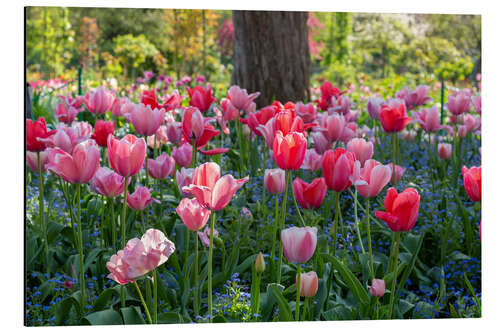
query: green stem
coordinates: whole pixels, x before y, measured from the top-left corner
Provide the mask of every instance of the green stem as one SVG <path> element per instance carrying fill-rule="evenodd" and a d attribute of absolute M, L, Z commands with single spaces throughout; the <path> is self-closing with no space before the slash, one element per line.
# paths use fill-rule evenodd
<path fill-rule="evenodd" d="M 183 279 L 185 283 L 184 284 L 185 288 L 187 285 L 187 281 L 186 283 L 187 277 L 187 269 L 189 250 L 190 232 L 190 230 L 186 228 L 186 237 L 185 242 L 186 242 L 185 246 L 184 263 L 184 269 L 183 267 L 184 273 L 184 277 Z"/>
<path fill-rule="evenodd" d="M 198 296 L 199 298 L 198 283 L 198 262 L 199 258 L 198 243 L 198 238 L 196 232 L 195 233 L 195 253 L 194 274 L 195 274 L 194 278 L 195 284 L 194 282 L 195 287 L 194 300 L 194 308 L 195 316 L 199 316 L 199 303 Z"/>
<path fill-rule="evenodd" d="M 42 169 L 41 166 L 40 152 L 37 152 L 38 175 L 39 179 L 39 212 L 40 228 L 43 234 L 46 266 L 48 273 L 50 273 L 49 251 L 48 247 L 47 226 L 47 222 L 44 218 L 44 210 L 43 197 L 44 195 Z"/>
<path fill-rule="evenodd" d="M 275 217 L 273 229 L 273 235 L 271 253 L 271 257 L 270 257 L 272 265 L 271 266 L 272 272 L 271 276 L 274 277 L 275 275 L 275 268 L 276 264 L 274 259 L 275 251 L 276 240 L 278 223 L 278 205 L 279 207 L 278 200 L 278 195 L 275 195 Z"/>
<path fill-rule="evenodd" d="M 287 169 L 286 174 L 285 191 L 283 196 L 282 209 L 280 225 L 280 230 L 283 230 L 285 225 L 286 215 L 286 208 L 288 191 L 289 183 L 289 172 Z M 284 247 L 280 246 L 280 252 L 278 268 L 278 276 L 277 283 L 280 284 L 281 280 L 281 269 L 283 257 L 283 248 Z"/>
<path fill-rule="evenodd" d="M 339 201 L 340 199 L 340 192 L 335 192 L 335 197 L 336 195 L 335 202 L 335 215 L 334 222 L 332 230 L 331 235 L 333 239 L 333 245 L 332 254 L 334 257 L 336 252 L 337 246 L 337 232 L 338 224 L 340 209 Z"/>
<path fill-rule="evenodd" d="M 365 253 L 365 250 L 363 244 L 359 226 L 359 222 L 358 218 L 357 209 L 358 204 L 357 201 L 357 194 L 358 192 L 356 188 L 354 192 L 354 198 L 353 196 L 354 202 L 354 211 L 356 230 L 357 234 L 361 249 L 363 254 Z"/>
<path fill-rule="evenodd" d="M 123 201 L 121 219 L 121 242 L 122 248 L 125 248 L 126 242 L 126 225 L 125 227 L 126 221 L 125 217 L 126 215 L 126 211 L 127 203 L 126 205 L 127 194 L 128 180 L 128 176 L 125 177 L 124 188 Z M 121 287 L 121 306 L 125 308 L 125 288 L 123 284 Z"/>
<path fill-rule="evenodd" d="M 400 232 L 396 232 L 395 248 L 394 253 L 394 267 L 392 280 L 392 284 L 390 298 L 389 310 L 388 319 L 392 319 L 393 308 L 394 304 L 395 294 L 394 296 L 397 277 L 398 265 L 399 246 L 400 240 Z"/>
<path fill-rule="evenodd" d="M 151 324 L 153 323 L 147 306 L 145 302 L 142 294 L 140 290 L 136 281 L 133 282 L 133 283 L 136 288 L 138 294 L 145 310 L 145 312 L 149 322 L 149 324 Z"/>
<path fill-rule="evenodd" d="M 210 232 L 209 253 L 208 260 L 208 307 L 209 321 L 212 322 L 212 268 L 213 246 L 213 237 L 215 221 L 215 211 L 212 211 L 211 221 Z"/>
<path fill-rule="evenodd" d="M 294 191 L 293 186 L 291 186 L 291 190 L 293 199 L 294 205 L 298 214 L 299 215 L 302 226 L 303 227 L 307 226 L 306 225 L 299 208 L 297 203 L 296 198 Z M 291 172 L 290 173 L 286 173 L 290 176 L 291 179 Z"/>
<path fill-rule="evenodd" d="M 195 168 L 197 163 L 197 151 L 196 140 L 194 137 L 192 140 L 192 168 Z"/>
<path fill-rule="evenodd" d="M 104 196 L 101 196 L 102 200 L 101 211 L 100 230 L 100 246 L 103 247 L 104 247 L 104 219 L 105 221 L 104 214 L 104 202 L 105 204 Z"/>
<path fill-rule="evenodd" d="M 392 135 L 392 154 L 393 178 L 393 185 L 396 185 L 397 180 L 396 173 L 395 168 L 396 170 L 396 144 L 397 136 L 396 132 L 393 132 Z"/>
<path fill-rule="evenodd" d="M 153 314 L 153 321 L 156 325 L 157 323 L 157 318 L 158 290 L 158 283 L 156 269 L 153 269 Z"/>
<path fill-rule="evenodd" d="M 296 304 L 295 321 L 299 321 L 300 311 L 300 292 L 301 286 L 300 288 L 301 282 L 301 264 L 299 263 L 297 263 L 297 279 L 296 290 Z"/>
<path fill-rule="evenodd" d="M 117 250 L 116 239 L 116 227 L 114 209 L 114 199 L 110 197 L 109 204 L 111 208 L 111 214 L 110 212 L 111 219 L 112 243 L 113 251 L 115 251 Z"/>
<path fill-rule="evenodd" d="M 366 226 L 367 230 L 368 246 L 369 255 L 370 269 L 370 274 L 372 282 L 375 277 L 374 269 L 373 264 L 373 258 L 372 247 L 371 236 L 370 227 L 369 214 L 370 212 L 369 199 L 367 196 L 366 201 Z"/>
<path fill-rule="evenodd" d="M 80 184 L 76 184 L 77 192 L 77 201 L 78 217 L 77 222 L 78 222 L 77 226 L 78 230 L 79 261 L 80 265 L 80 298 L 81 312 L 83 317 L 85 311 L 85 305 L 86 301 L 85 296 L 85 283 L 84 274 L 83 241 L 82 237 L 81 218 L 81 206 L 80 201 L 81 195 Z"/>

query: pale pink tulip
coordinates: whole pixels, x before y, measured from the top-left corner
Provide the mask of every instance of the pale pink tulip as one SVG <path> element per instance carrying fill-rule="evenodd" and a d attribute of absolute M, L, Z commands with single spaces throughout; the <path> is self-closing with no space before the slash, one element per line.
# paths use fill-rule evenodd
<path fill-rule="evenodd" d="M 386 290 L 385 281 L 382 279 L 373 279 L 372 284 L 369 288 L 370 293 L 375 297 L 379 298 L 383 296 L 384 296 Z"/>
<path fill-rule="evenodd" d="M 264 176 L 264 185 L 266 189 L 269 193 L 273 195 L 283 193 L 285 189 L 285 181 L 286 183 L 285 175 L 285 171 L 279 168 L 274 169 L 266 169 Z"/>
<path fill-rule="evenodd" d="M 379 120 L 379 115 L 383 102 L 384 104 L 384 99 L 380 97 L 376 97 L 372 98 L 369 98 L 367 104 L 367 110 L 369 114 L 372 119 Z"/>
<path fill-rule="evenodd" d="M 305 156 L 301 169 L 308 170 L 312 172 L 319 170 L 321 166 L 322 155 L 318 154 L 315 149 L 307 149 L 305 155 Z"/>
<path fill-rule="evenodd" d="M 87 108 L 91 113 L 98 114 L 103 114 L 110 109 L 115 99 L 115 94 L 111 91 L 104 89 L 104 87 L 100 86 L 93 92 L 88 91 L 85 96 L 84 103 Z"/>
<path fill-rule="evenodd" d="M 327 130 L 323 133 L 330 142 L 334 142 L 340 139 L 346 125 L 345 121 L 344 116 L 336 113 L 329 115 L 324 115 L 322 119 L 321 127 Z"/>
<path fill-rule="evenodd" d="M 192 231 L 197 231 L 202 229 L 206 224 L 210 216 L 211 211 L 202 207 L 196 198 L 191 199 L 183 198 L 175 210 L 187 228 Z"/>
<path fill-rule="evenodd" d="M 207 226 L 204 230 L 203 232 L 198 231 L 198 235 L 201 241 L 204 246 L 209 247 L 210 241 L 210 227 Z M 218 237 L 219 233 L 217 230 L 217 229 L 214 228 L 213 236 L 216 237 Z"/>
<path fill-rule="evenodd" d="M 305 123 L 309 123 L 313 122 L 316 118 L 317 114 L 316 106 L 312 103 L 304 104 L 302 102 L 298 102 L 295 106 L 295 110 L 296 114 L 302 118 Z"/>
<path fill-rule="evenodd" d="M 438 146 L 438 153 L 440 158 L 443 159 L 447 159 L 451 158 L 452 152 L 452 145 L 448 143 L 439 143 Z"/>
<path fill-rule="evenodd" d="M 458 92 L 453 95 L 448 97 L 448 101 L 446 104 L 447 109 L 454 115 L 456 116 L 464 113 L 469 111 L 471 102 L 471 98 L 469 93 L 463 90 Z"/>
<path fill-rule="evenodd" d="M 369 159 L 365 163 L 362 169 L 359 161 L 356 161 L 354 166 L 352 178 L 351 182 L 352 182 L 357 190 L 363 197 L 368 198 L 377 196 L 382 191 L 383 187 L 387 185 L 391 179 L 392 174 L 392 170 L 388 165 L 383 165 L 379 162 L 375 160 Z"/>
<path fill-rule="evenodd" d="M 112 198 L 119 196 L 124 193 L 124 178 L 110 169 L 106 167 L 100 167 L 90 181 L 90 185 L 93 191 L 101 195 Z"/>
<path fill-rule="evenodd" d="M 172 144 L 176 144 L 181 141 L 182 137 L 182 124 L 178 122 L 174 121 L 170 122 L 166 122 L 166 132 L 169 143 L 170 141 Z"/>
<path fill-rule="evenodd" d="M 421 127 L 424 131 L 429 132 L 434 132 L 439 131 L 442 127 L 440 123 L 440 113 L 437 107 L 432 107 L 427 110 L 423 109 L 415 115 L 416 117 L 416 121 Z"/>
<path fill-rule="evenodd" d="M 307 273 L 301 273 L 300 278 L 300 296 L 305 297 L 313 297 L 316 295 L 318 288 L 318 277 L 316 273 L 317 272 L 311 271 Z M 297 283 L 297 275 L 296 277 L 296 285 Z"/>
<path fill-rule="evenodd" d="M 108 136 L 107 154 L 111 167 L 119 174 L 124 177 L 132 176 L 138 173 L 143 165 L 146 154 L 146 144 L 143 138 L 138 138 L 133 135 L 129 134 L 119 140 L 112 135 Z"/>
<path fill-rule="evenodd" d="M 248 111 L 249 108 L 254 99 L 260 95 L 260 92 L 252 93 L 253 94 L 248 94 L 246 89 L 242 89 L 238 86 L 234 85 L 229 88 L 228 93 L 228 98 L 233 106 L 238 109 L 243 111 Z"/>
<path fill-rule="evenodd" d="M 157 203 L 161 202 L 156 199 L 151 197 L 152 189 L 147 188 L 143 186 L 136 187 L 135 193 L 131 194 L 129 193 L 127 196 L 127 205 L 132 209 L 137 211 L 141 211 L 145 209 L 153 200 Z"/>
<path fill-rule="evenodd" d="M 168 176 L 172 176 L 174 172 L 175 168 L 175 160 L 170 156 L 166 153 L 163 153 L 155 159 L 148 159 L 148 171 L 150 176 L 155 179 L 164 179 Z"/>
<path fill-rule="evenodd" d="M 128 120 L 132 123 L 136 132 L 140 135 L 145 136 L 149 136 L 155 134 L 155 133 L 161 125 L 164 119 L 165 113 L 165 109 L 152 109 L 150 105 L 145 105 L 141 103 L 132 108 L 128 116 Z"/>
<path fill-rule="evenodd" d="M 118 97 L 120 98 L 116 98 L 111 106 L 110 110 L 112 115 L 116 117 L 123 116 L 122 109 L 123 105 L 124 105 L 129 101 L 127 97 Z"/>
<path fill-rule="evenodd" d="M 179 147 L 174 147 L 172 151 L 172 156 L 174 159 L 177 165 L 181 167 L 186 167 L 192 164 L 192 155 L 193 151 L 192 145 L 186 142 Z"/>
<path fill-rule="evenodd" d="M 373 155 L 373 142 L 368 142 L 363 139 L 359 138 L 353 138 L 347 143 L 346 150 L 352 152 L 357 160 L 360 162 L 361 166 L 365 165 L 365 161 L 369 160 Z"/>
<path fill-rule="evenodd" d="M 26 163 L 32 172 L 38 173 L 38 159 L 37 152 L 34 152 L 26 151 Z M 46 150 L 39 152 L 40 155 L 41 169 L 42 173 L 47 171 L 47 164 L 49 161 L 48 157 L 49 157 L 48 151 Z"/>
<path fill-rule="evenodd" d="M 180 171 L 178 169 L 176 172 L 176 182 L 180 193 L 185 197 L 192 197 L 189 193 L 182 191 L 182 188 L 186 186 L 186 187 L 193 183 L 192 182 L 194 174 L 194 168 L 187 168 L 182 167 Z"/>
<path fill-rule="evenodd" d="M 283 253 L 289 262 L 296 263 L 305 263 L 312 257 L 316 248 L 317 238 L 317 227 L 304 227 L 300 228 L 296 227 L 291 227 L 281 231 L 281 241 L 283 249 Z"/>

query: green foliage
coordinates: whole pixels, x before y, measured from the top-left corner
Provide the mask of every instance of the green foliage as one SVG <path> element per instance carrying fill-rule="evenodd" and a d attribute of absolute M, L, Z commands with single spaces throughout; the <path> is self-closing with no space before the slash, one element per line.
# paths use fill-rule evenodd
<path fill-rule="evenodd" d="M 136 74 L 139 69 L 148 69 L 145 67 L 141 67 L 147 62 L 145 61 L 150 60 L 159 52 L 155 46 L 150 42 L 147 39 L 144 35 L 134 36 L 130 34 L 117 36 L 114 40 L 115 44 L 115 53 L 124 69 L 124 75 L 128 76 Z"/>

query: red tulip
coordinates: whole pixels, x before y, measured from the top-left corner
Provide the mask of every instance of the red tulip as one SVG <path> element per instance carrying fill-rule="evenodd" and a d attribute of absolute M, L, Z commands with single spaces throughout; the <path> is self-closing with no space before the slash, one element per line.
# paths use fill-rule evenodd
<path fill-rule="evenodd" d="M 391 100 L 387 105 L 383 105 L 379 115 L 382 126 L 385 132 L 398 132 L 402 131 L 405 127 L 412 119 L 409 117 L 407 117 L 405 104 L 398 100 Z"/>
<path fill-rule="evenodd" d="M 292 132 L 283 137 L 282 131 L 277 131 L 273 144 L 273 156 L 279 167 L 284 170 L 298 170 L 302 164 L 304 159 L 307 146 L 307 141 L 302 133 Z"/>
<path fill-rule="evenodd" d="M 196 198 L 191 199 L 183 198 L 175 210 L 187 228 L 192 231 L 198 231 L 202 229 L 206 224 L 210 216 L 211 211 L 202 207 Z"/>
<path fill-rule="evenodd" d="M 155 159 L 148 159 L 148 171 L 150 176 L 155 179 L 164 179 L 168 176 L 172 176 L 175 169 L 175 160 L 171 156 L 166 153 L 163 153 Z"/>
<path fill-rule="evenodd" d="M 316 248 L 317 240 L 317 227 L 306 227 L 298 228 L 297 226 L 281 230 L 281 242 L 283 250 L 283 254 L 289 262 L 296 263 L 305 263 L 312 257 Z"/>
<path fill-rule="evenodd" d="M 326 184 L 324 178 L 315 178 L 310 184 L 297 177 L 293 182 L 293 190 L 298 203 L 305 209 L 309 209 L 316 208 L 320 207 L 323 200 L 325 196 L 327 189 Z"/>
<path fill-rule="evenodd" d="M 212 91 L 210 85 L 207 85 L 206 89 L 200 86 L 197 86 L 193 88 L 187 88 L 188 93 L 190 98 L 189 105 L 192 106 L 197 107 L 201 112 L 205 112 L 209 110 L 212 103 L 218 101 L 212 97 Z"/>
<path fill-rule="evenodd" d="M 51 135 L 56 131 L 47 131 L 46 123 L 44 118 L 41 117 L 37 120 L 33 122 L 32 119 L 26 119 L 26 148 L 28 151 L 37 152 L 45 150 L 46 144 L 38 139 L 45 139 Z"/>
<path fill-rule="evenodd" d="M 396 232 L 403 231 L 408 231 L 413 228 L 417 219 L 419 207 L 420 197 L 417 191 L 411 187 L 398 194 L 396 189 L 391 187 L 388 191 L 384 201 L 385 209 L 387 211 L 376 211 L 375 213 L 376 217 L 386 222 L 388 226 L 391 230 Z"/>
<path fill-rule="evenodd" d="M 119 196 L 124 193 L 124 178 L 110 169 L 106 167 L 100 167 L 94 175 L 90 181 L 90 185 L 93 191 L 99 194 L 107 197 L 112 198 Z"/>
<path fill-rule="evenodd" d="M 108 136 L 107 151 L 108 159 L 112 168 L 119 174 L 124 177 L 133 176 L 139 172 L 144 162 L 146 155 L 146 143 L 144 139 L 135 137 L 134 135 L 128 134 L 120 140 L 116 139 L 113 135 Z"/>
<path fill-rule="evenodd" d="M 301 117 L 295 116 L 293 111 L 286 110 L 280 112 L 274 116 L 275 131 L 281 131 L 283 135 L 287 135 L 291 132 L 304 132 L 304 123 Z"/>
<path fill-rule="evenodd" d="M 107 140 L 108 136 L 113 134 L 115 129 L 115 125 L 113 121 L 111 121 L 97 120 L 97 121 L 94 128 L 94 132 L 91 137 L 91 138 L 95 140 L 98 145 L 102 147 L 106 147 L 107 145 Z"/>
<path fill-rule="evenodd" d="M 342 148 L 337 148 L 335 151 L 329 150 L 324 153 L 322 161 L 322 168 L 325 181 L 328 188 L 336 192 L 341 192 L 348 188 L 351 184 L 351 178 L 353 171 L 355 161 L 355 157 L 353 153 L 349 152 Z"/>
<path fill-rule="evenodd" d="M 462 166 L 462 171 L 464 186 L 467 193 L 471 200 L 475 202 L 481 201 L 481 166 L 477 167 L 471 167 L 469 170 L 466 166 Z"/>
<path fill-rule="evenodd" d="M 220 168 L 218 164 L 211 162 L 207 162 L 196 168 L 194 174 L 193 183 L 187 187 L 184 187 L 182 190 L 195 196 L 203 207 L 216 211 L 222 209 L 230 202 L 236 191 L 248 181 L 249 177 L 237 180 L 231 175 L 226 175 L 220 178 Z"/>
<path fill-rule="evenodd" d="M 75 184 L 81 184 L 89 182 L 97 171 L 99 167 L 99 151 L 94 141 L 92 140 L 87 140 L 75 146 L 71 155 L 59 148 L 49 148 L 49 162 L 47 165 L 47 169 L 62 177 L 66 181 Z"/>
<path fill-rule="evenodd" d="M 143 92 L 141 96 L 140 103 L 146 106 L 150 106 L 152 110 L 153 109 L 160 109 L 161 107 L 158 103 L 157 97 L 155 92 L 154 90 L 148 91 L 147 90 Z"/>
<path fill-rule="evenodd" d="M 182 121 L 182 128 L 184 136 L 189 139 L 194 138 L 198 140 L 202 136 L 204 129 L 205 123 L 204 118 L 199 109 L 193 107 L 189 107 L 185 109 Z"/>

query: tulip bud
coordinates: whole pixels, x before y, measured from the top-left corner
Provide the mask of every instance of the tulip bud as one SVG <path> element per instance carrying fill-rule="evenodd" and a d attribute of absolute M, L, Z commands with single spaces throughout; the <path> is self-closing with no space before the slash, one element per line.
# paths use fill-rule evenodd
<path fill-rule="evenodd" d="M 373 279 L 372 284 L 369 289 L 370 293 L 375 297 L 382 297 L 385 293 L 385 281 L 381 279 Z"/>
<path fill-rule="evenodd" d="M 258 273 L 263 273 L 265 269 L 265 261 L 262 253 L 260 251 L 256 259 L 255 264 L 255 268 L 257 272 Z"/>
<path fill-rule="evenodd" d="M 224 247 L 224 243 L 222 239 L 218 237 L 217 238 L 214 234 L 214 240 L 213 238 L 214 243 L 217 248 L 222 248 Z"/>

